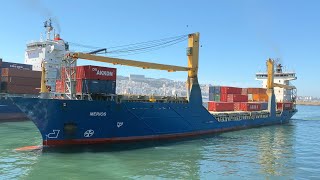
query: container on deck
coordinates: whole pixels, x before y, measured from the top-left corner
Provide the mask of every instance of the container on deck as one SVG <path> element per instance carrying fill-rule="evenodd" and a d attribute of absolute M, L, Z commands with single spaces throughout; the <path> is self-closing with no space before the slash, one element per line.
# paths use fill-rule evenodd
<path fill-rule="evenodd" d="M 241 111 L 241 102 L 235 102 L 234 105 L 234 111 Z"/>
<path fill-rule="evenodd" d="M 41 79 L 39 78 L 29 78 L 23 77 L 7 76 L 3 76 L 2 78 L 2 82 L 5 82 L 9 84 L 16 85 L 22 85 L 38 87 L 40 88 L 41 83 Z"/>
<path fill-rule="evenodd" d="M 263 102 L 267 102 L 268 100 L 268 95 L 266 94 L 253 94 L 253 101 L 258 102 L 259 101 Z"/>
<path fill-rule="evenodd" d="M 86 93 L 90 94 L 94 93 L 101 94 L 115 94 L 116 92 L 116 81 L 108 80 L 96 80 L 82 79 L 78 79 L 76 85 L 76 92 L 81 94 L 82 93 Z"/>
<path fill-rule="evenodd" d="M 268 108 L 268 103 L 266 102 L 262 102 L 260 103 L 261 105 L 261 110 L 267 110 Z"/>
<path fill-rule="evenodd" d="M 87 65 L 89 66 L 77 66 L 76 73 L 76 78 L 79 79 L 83 79 L 100 80 L 116 80 L 116 69 L 114 68 L 105 67 L 95 66 Z"/>
<path fill-rule="evenodd" d="M 234 103 L 224 102 L 215 102 L 209 101 L 208 104 L 208 110 L 211 111 L 233 111 L 234 109 Z"/>
<path fill-rule="evenodd" d="M 250 94 L 259 94 L 259 88 L 247 88 L 247 93 Z"/>
<path fill-rule="evenodd" d="M 31 86 L 20 85 L 16 85 L 10 84 L 2 83 L 2 92 L 6 93 L 17 94 L 39 94 L 40 90 L 35 87 Z"/>
<path fill-rule="evenodd" d="M 277 110 L 289 110 L 293 109 L 293 103 L 291 102 L 278 102 L 277 105 Z"/>
<path fill-rule="evenodd" d="M 41 71 L 35 71 L 19 69 L 9 68 L 2 68 L 2 76 L 20 77 L 29 78 L 36 78 L 40 79 L 41 77 Z"/>
<path fill-rule="evenodd" d="M 17 69 L 28 70 L 32 70 L 32 65 L 26 64 L 17 63 L 7 62 L 2 62 L 2 63 L 1 67 L 4 68 L 12 68 Z"/>
<path fill-rule="evenodd" d="M 248 97 L 247 95 L 235 94 L 228 94 L 227 97 L 227 102 L 246 102 L 248 101 Z"/>
<path fill-rule="evenodd" d="M 267 93 L 267 89 L 263 88 L 259 88 L 259 94 L 266 94 Z"/>
<path fill-rule="evenodd" d="M 241 94 L 243 95 L 247 95 L 248 93 L 248 89 L 246 88 L 242 88 Z"/>
<path fill-rule="evenodd" d="M 227 102 L 227 100 L 228 94 L 220 94 L 220 101 L 223 102 Z"/>
<path fill-rule="evenodd" d="M 241 105 L 241 110 L 244 111 L 260 111 L 261 109 L 261 103 L 246 102 L 242 102 Z"/>
<path fill-rule="evenodd" d="M 220 89 L 222 94 L 241 94 L 242 90 L 242 88 L 233 87 L 221 86 L 221 87 Z"/>

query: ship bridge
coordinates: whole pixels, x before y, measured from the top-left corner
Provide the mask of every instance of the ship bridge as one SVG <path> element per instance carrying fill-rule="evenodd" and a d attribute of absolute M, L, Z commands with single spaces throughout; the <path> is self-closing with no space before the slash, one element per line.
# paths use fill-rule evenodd
<path fill-rule="evenodd" d="M 287 89 L 286 89 L 282 87 L 274 87 L 274 92 L 276 97 L 276 101 L 279 102 L 291 102 L 295 101 L 296 97 L 296 88 L 289 82 L 297 79 L 296 73 L 291 71 L 292 72 L 288 71 L 287 72 L 283 71 L 283 67 L 281 64 L 277 64 L 276 67 L 274 75 L 274 83 L 287 86 L 293 87 L 295 88 Z M 258 72 L 260 73 L 256 73 L 256 78 L 254 79 L 262 81 L 262 86 L 263 88 L 267 88 L 268 75 L 267 72 Z"/>

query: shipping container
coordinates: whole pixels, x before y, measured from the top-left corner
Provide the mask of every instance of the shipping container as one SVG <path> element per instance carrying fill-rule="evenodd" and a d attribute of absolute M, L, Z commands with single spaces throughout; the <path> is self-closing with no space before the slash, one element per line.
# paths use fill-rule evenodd
<path fill-rule="evenodd" d="M 263 88 L 259 88 L 259 94 L 266 94 L 267 93 L 267 89 Z"/>
<path fill-rule="evenodd" d="M 261 106 L 261 110 L 267 110 L 268 108 L 268 103 L 266 102 L 260 102 Z"/>
<path fill-rule="evenodd" d="M 250 94 L 259 94 L 259 88 L 247 88 L 247 93 Z"/>
<path fill-rule="evenodd" d="M 241 94 L 242 90 L 242 88 L 233 87 L 221 86 L 220 89 L 221 93 L 224 94 Z"/>
<path fill-rule="evenodd" d="M 261 103 L 246 102 L 242 102 L 240 106 L 241 106 L 241 110 L 244 111 L 260 111 L 261 109 Z"/>
<path fill-rule="evenodd" d="M 209 101 L 208 104 L 208 110 L 211 111 L 233 111 L 234 109 L 234 103 L 222 102 L 217 102 Z"/>
<path fill-rule="evenodd" d="M 220 94 L 209 93 L 209 101 L 215 101 L 219 102 L 220 100 Z"/>
<path fill-rule="evenodd" d="M 116 81 L 106 80 L 92 80 L 82 79 L 78 79 L 76 85 L 76 92 L 79 94 L 86 93 L 90 94 L 94 93 L 98 93 L 115 94 L 116 92 Z"/>
<path fill-rule="evenodd" d="M 248 102 L 248 97 L 247 95 L 235 94 L 228 94 L 227 97 L 227 102 Z"/>
<path fill-rule="evenodd" d="M 212 93 L 209 93 L 209 101 L 214 101 L 214 95 L 216 94 Z"/>
<path fill-rule="evenodd" d="M 227 100 L 228 94 L 222 94 L 224 93 L 220 94 L 220 101 L 223 102 L 227 102 Z"/>
<path fill-rule="evenodd" d="M 77 66 L 76 74 L 76 78 L 79 79 L 83 79 L 100 80 L 116 80 L 116 69 L 114 68 L 103 67 L 97 66 L 93 66 L 89 65 L 87 66 Z"/>
<path fill-rule="evenodd" d="M 241 102 L 235 102 L 234 105 L 234 111 L 241 111 Z"/>
<path fill-rule="evenodd" d="M 289 110 L 293 109 L 293 103 L 291 102 L 284 102 L 284 103 L 282 102 L 278 102 L 277 105 L 277 110 Z"/>
<path fill-rule="evenodd" d="M 266 94 L 253 94 L 253 101 L 258 102 L 259 101 L 263 102 L 267 102 L 268 100 L 268 95 Z"/>
<path fill-rule="evenodd" d="M 242 88 L 242 90 L 241 94 L 243 95 L 247 95 L 248 93 L 248 89 L 246 88 Z"/>
<path fill-rule="evenodd" d="M 248 101 L 253 101 L 253 94 L 248 94 Z"/>
<path fill-rule="evenodd" d="M 9 68 L 2 68 L 2 76 L 20 77 L 31 78 L 36 78 L 41 79 L 41 71 L 35 71 L 19 69 Z"/>
<path fill-rule="evenodd" d="M 2 92 L 6 93 L 17 94 L 39 94 L 40 90 L 37 88 L 32 86 L 18 85 L 6 84 L 4 81 L 2 84 Z"/>
<path fill-rule="evenodd" d="M 220 94 L 216 94 L 214 97 L 214 101 L 219 102 L 220 102 Z"/>
<path fill-rule="evenodd" d="M 209 86 L 209 93 L 220 94 L 220 86 Z"/>
<path fill-rule="evenodd" d="M 25 70 L 32 70 L 32 65 L 26 64 L 17 63 L 7 62 L 2 62 L 1 68 L 11 68 Z"/>
<path fill-rule="evenodd" d="M 5 82 L 9 84 L 16 85 L 24 85 L 29 86 L 40 87 L 41 83 L 41 79 L 37 78 L 30 78 L 22 77 L 18 77 L 12 76 L 14 77 L 8 76 L 3 76 L 2 78 L 2 82 Z"/>

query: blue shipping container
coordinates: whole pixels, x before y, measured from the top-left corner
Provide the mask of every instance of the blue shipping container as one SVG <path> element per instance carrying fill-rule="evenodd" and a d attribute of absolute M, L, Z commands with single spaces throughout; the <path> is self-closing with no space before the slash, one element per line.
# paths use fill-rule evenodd
<path fill-rule="evenodd" d="M 267 110 L 268 108 L 268 103 L 264 102 L 262 102 L 261 105 L 261 110 Z"/>
<path fill-rule="evenodd" d="M 32 65 L 18 63 L 6 62 L 2 62 L 2 64 L 1 68 L 13 68 L 27 70 L 32 70 Z"/>
<path fill-rule="evenodd" d="M 82 93 L 90 93 L 90 94 L 94 93 L 98 93 L 115 94 L 116 92 L 116 81 L 108 80 L 89 80 L 85 79 L 87 80 L 82 80 Z"/>
<path fill-rule="evenodd" d="M 209 86 L 209 93 L 218 94 L 220 94 L 220 86 Z"/>

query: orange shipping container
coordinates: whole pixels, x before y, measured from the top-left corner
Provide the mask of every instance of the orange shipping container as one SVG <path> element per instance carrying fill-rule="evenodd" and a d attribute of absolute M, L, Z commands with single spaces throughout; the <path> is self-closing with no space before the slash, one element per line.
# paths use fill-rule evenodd
<path fill-rule="evenodd" d="M 268 95 L 266 94 L 253 94 L 252 97 L 253 101 L 267 102 L 268 100 Z"/>

